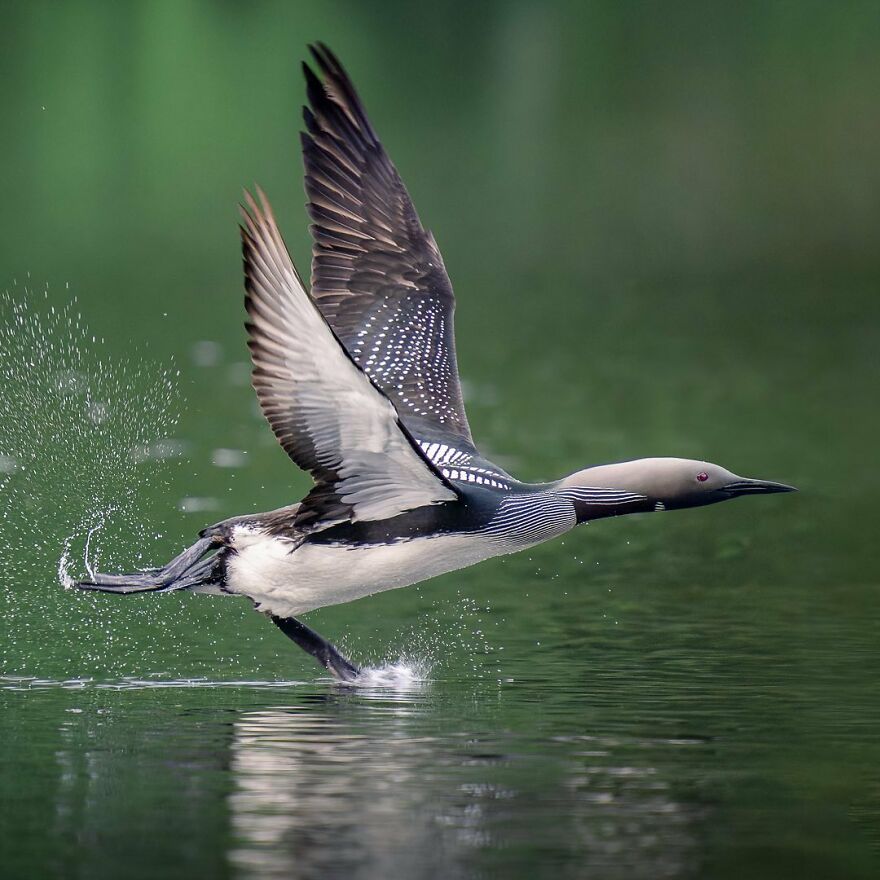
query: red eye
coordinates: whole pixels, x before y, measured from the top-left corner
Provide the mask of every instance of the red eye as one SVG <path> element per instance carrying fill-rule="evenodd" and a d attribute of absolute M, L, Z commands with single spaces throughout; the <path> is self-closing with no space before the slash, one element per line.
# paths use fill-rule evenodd
<path fill-rule="evenodd" d="M 708 478 L 708 474 L 705 472 L 701 472 L 696 477 L 697 481 L 701 482 L 705 482 Z"/>

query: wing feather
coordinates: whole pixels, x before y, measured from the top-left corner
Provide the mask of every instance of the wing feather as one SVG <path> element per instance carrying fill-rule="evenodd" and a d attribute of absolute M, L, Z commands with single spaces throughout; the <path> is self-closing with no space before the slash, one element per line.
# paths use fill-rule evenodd
<path fill-rule="evenodd" d="M 265 196 L 258 189 L 259 205 L 248 193 L 243 211 L 242 239 L 245 275 L 248 342 L 253 362 L 253 384 L 264 413 L 283 448 L 297 465 L 311 472 L 317 483 L 297 513 L 298 527 L 323 528 L 336 522 L 384 519 L 418 507 L 455 500 L 459 497 L 447 480 L 431 465 L 400 420 L 393 404 L 350 357 L 306 291 L 291 260 Z"/>
<path fill-rule="evenodd" d="M 306 129 L 302 136 L 308 208 L 313 224 L 312 297 L 332 328 L 355 362 L 394 403 L 404 424 L 423 446 L 436 441 L 476 455 L 464 408 L 458 374 L 453 329 L 454 293 L 434 238 L 423 228 L 406 189 L 377 136 L 347 74 L 330 50 L 320 44 L 310 48 L 321 77 L 304 64 L 309 106 L 303 109 Z"/>

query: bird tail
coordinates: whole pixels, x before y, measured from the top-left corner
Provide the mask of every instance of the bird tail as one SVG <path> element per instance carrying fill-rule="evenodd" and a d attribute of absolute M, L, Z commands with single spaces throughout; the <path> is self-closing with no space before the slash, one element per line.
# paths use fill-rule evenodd
<path fill-rule="evenodd" d="M 221 592 L 225 577 L 226 542 L 221 535 L 216 534 L 204 535 L 179 555 L 162 567 L 126 574 L 89 573 L 89 577 L 74 584 L 81 589 L 122 594 L 149 592 L 168 592 L 188 589 L 198 592 Z"/>

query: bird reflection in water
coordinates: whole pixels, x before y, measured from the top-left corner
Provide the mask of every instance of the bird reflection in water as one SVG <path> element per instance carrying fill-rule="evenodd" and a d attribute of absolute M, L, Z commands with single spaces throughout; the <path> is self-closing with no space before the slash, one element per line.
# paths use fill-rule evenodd
<path fill-rule="evenodd" d="M 511 848 L 583 852 L 586 863 L 600 867 L 605 877 L 674 877 L 691 865 L 695 839 L 693 825 L 703 810 L 676 801 L 655 766 L 617 765 L 613 750 L 643 751 L 642 745 L 588 737 L 581 742 L 555 741 L 535 755 L 533 747 L 511 737 L 458 732 L 440 738 L 418 734 L 420 711 L 406 699 L 389 702 L 387 693 L 367 695 L 381 719 L 378 730 L 352 732 L 342 703 L 325 712 L 277 707 L 243 714 L 234 727 L 232 770 L 236 789 L 229 799 L 231 829 L 236 842 L 229 858 L 248 877 L 331 876 L 361 877 L 472 876 L 475 867 L 488 868 L 499 858 L 509 866 Z M 558 804 L 557 821 L 549 827 L 543 805 L 549 796 Z M 571 765 L 571 745 L 577 746 L 576 766 Z"/>
<path fill-rule="evenodd" d="M 472 877 L 530 864 L 529 853 L 552 853 L 565 864 L 581 863 L 611 878 L 676 877 L 693 869 L 705 806 L 694 803 L 688 779 L 708 746 L 701 740 L 651 740 L 605 734 L 537 737 L 518 733 L 517 717 L 536 708 L 532 703 L 504 706 L 512 726 L 495 725 L 491 705 L 505 694 L 483 684 L 474 689 L 470 702 L 437 681 L 404 689 L 275 690 L 268 706 L 254 688 L 223 689 L 222 707 L 209 687 L 153 689 L 148 700 L 143 691 L 91 691 L 105 708 L 70 712 L 57 730 L 56 835 L 76 843 L 76 860 L 82 875 L 97 876 L 118 857 L 171 864 L 244 877 Z"/>

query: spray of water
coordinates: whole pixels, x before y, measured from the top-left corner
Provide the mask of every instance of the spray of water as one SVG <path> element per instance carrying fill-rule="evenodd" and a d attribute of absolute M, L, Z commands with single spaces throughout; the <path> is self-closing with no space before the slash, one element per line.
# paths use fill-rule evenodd
<path fill-rule="evenodd" d="M 15 638 L 26 639 L 38 602 L 51 617 L 58 581 L 66 587 L 89 570 L 142 564 L 140 547 L 162 534 L 144 533 L 144 490 L 161 491 L 166 482 L 167 450 L 178 412 L 177 370 L 159 367 L 136 352 L 125 359 L 110 356 L 105 341 L 91 334 L 80 315 L 75 299 L 14 287 L 0 296 L 0 527 L 0 587 L 6 632 L 0 661 L 7 661 Z"/>
<path fill-rule="evenodd" d="M 431 669 L 430 665 L 425 660 L 413 660 L 403 658 L 397 661 L 385 663 L 374 667 L 370 666 L 362 668 L 361 674 L 353 682 L 349 682 L 342 686 L 349 689 L 372 690 L 387 690 L 405 692 L 411 692 L 420 690 L 428 683 Z"/>
<path fill-rule="evenodd" d="M 358 687 L 407 690 L 431 680 L 449 677 L 473 679 L 496 678 L 499 673 L 498 662 L 503 647 L 498 644 L 493 631 L 504 619 L 493 613 L 490 607 L 458 591 L 455 599 L 441 599 L 434 601 L 413 620 L 391 636 L 383 636 L 382 641 L 387 643 L 389 649 L 385 656 L 372 655 L 362 642 L 366 634 L 360 638 L 348 636 L 340 639 L 340 647 L 361 665 L 362 673 L 353 686 Z"/>

